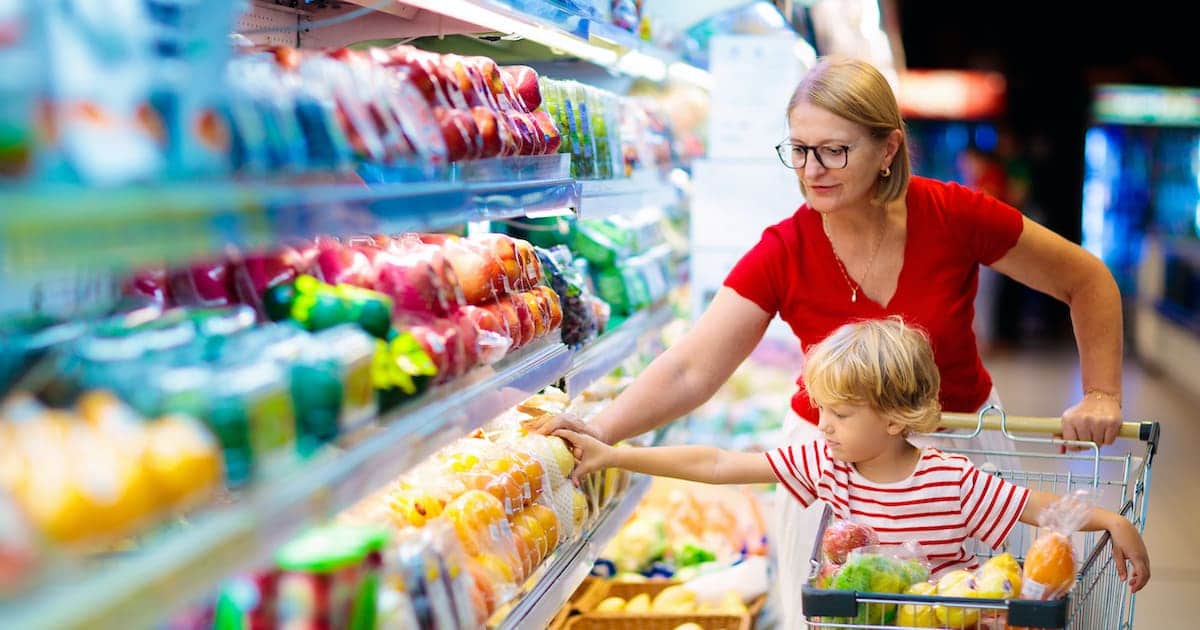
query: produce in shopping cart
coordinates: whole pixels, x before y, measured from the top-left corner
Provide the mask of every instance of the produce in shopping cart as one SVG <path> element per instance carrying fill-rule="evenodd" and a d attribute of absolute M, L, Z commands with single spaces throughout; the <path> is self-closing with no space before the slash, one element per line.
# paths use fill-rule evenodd
<path fill-rule="evenodd" d="M 835 521 L 827 527 L 822 537 L 822 550 L 826 561 L 839 565 L 845 563 L 848 555 L 853 550 L 878 544 L 878 536 L 869 526 L 850 519 Z"/>
<path fill-rule="evenodd" d="M 929 579 L 929 569 L 924 559 L 915 551 L 906 547 L 887 546 L 889 547 L 870 546 L 851 551 L 844 564 L 830 582 L 830 588 L 865 593 L 902 593 L 912 585 Z M 895 604 L 860 604 L 858 614 L 851 622 L 861 624 L 889 624 L 894 622 L 897 612 Z"/>
<path fill-rule="evenodd" d="M 907 627 L 924 627 L 933 628 L 939 626 L 938 621 L 932 606 L 924 605 L 905 604 L 899 606 L 896 622 L 896 626 Z M 912 585 L 905 590 L 905 594 L 912 595 L 932 596 L 936 594 L 936 585 L 929 582 L 919 582 Z"/>
<path fill-rule="evenodd" d="M 1081 529 L 1092 510 L 1093 502 L 1086 490 L 1078 490 L 1074 493 L 1060 498 L 1044 510 L 1040 519 L 1041 533 L 1030 546 L 1025 557 L 1022 597 L 1037 600 L 1048 600 L 1061 598 L 1068 593 L 1075 581 L 1076 565 L 1070 536 Z"/>
<path fill-rule="evenodd" d="M 970 571 L 959 569 L 948 573 L 938 580 L 936 590 L 936 595 L 947 597 L 980 598 L 981 594 L 976 587 L 974 576 Z M 940 624 L 955 627 L 972 627 L 979 621 L 980 613 L 979 608 L 935 605 L 934 612 Z"/>

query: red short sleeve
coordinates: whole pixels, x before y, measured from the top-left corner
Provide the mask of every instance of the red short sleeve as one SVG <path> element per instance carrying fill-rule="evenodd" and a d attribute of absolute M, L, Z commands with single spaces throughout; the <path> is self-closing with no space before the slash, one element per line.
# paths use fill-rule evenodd
<path fill-rule="evenodd" d="M 779 312 L 782 302 L 783 288 L 787 285 L 782 276 L 787 266 L 788 255 L 782 238 L 779 232 L 781 226 L 772 226 L 765 230 L 759 242 L 740 259 L 725 279 L 724 286 L 731 288 L 743 297 L 753 302 L 772 316 Z"/>
<path fill-rule="evenodd" d="M 982 264 L 989 265 L 1003 257 L 1017 242 L 1023 230 L 1023 216 L 1019 210 L 989 195 L 969 189 L 958 184 L 948 183 L 946 187 L 946 212 L 952 228 L 973 258 Z"/>

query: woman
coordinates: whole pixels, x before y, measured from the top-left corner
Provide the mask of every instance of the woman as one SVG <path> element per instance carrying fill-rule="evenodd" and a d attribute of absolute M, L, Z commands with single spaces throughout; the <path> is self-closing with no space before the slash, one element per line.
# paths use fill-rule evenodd
<path fill-rule="evenodd" d="M 912 176 L 905 129 L 894 94 L 879 70 L 862 61 L 826 58 L 817 63 L 798 86 L 787 107 L 790 138 L 776 147 L 785 165 L 794 169 L 806 203 L 791 217 L 766 229 L 759 243 L 738 262 L 700 320 L 682 340 L 656 359 L 614 403 L 586 426 L 566 416 L 550 420 L 537 428 L 545 433 L 561 428 L 584 432 L 611 444 L 681 417 L 705 402 L 755 347 L 776 313 L 791 326 L 805 351 L 846 322 L 897 315 L 929 332 L 942 381 L 941 404 L 946 411 L 976 411 L 992 397 L 992 382 L 980 359 L 971 326 L 980 264 L 985 265 L 1069 304 L 1082 366 L 1083 398 L 1063 413 L 1064 438 L 1113 443 L 1120 424 L 1122 330 L 1119 294 L 1110 273 L 1098 259 L 995 199 L 954 184 Z M 780 501 L 779 577 L 786 629 L 800 625 L 799 587 L 805 577 L 820 509 L 803 510 L 794 502 Z M 817 437 L 817 413 L 800 382 L 788 438 L 794 443 Z"/>

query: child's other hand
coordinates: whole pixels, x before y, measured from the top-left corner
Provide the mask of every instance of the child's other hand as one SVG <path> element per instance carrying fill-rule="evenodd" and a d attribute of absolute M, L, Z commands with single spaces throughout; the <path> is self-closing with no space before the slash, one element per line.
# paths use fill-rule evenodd
<path fill-rule="evenodd" d="M 1146 585 L 1150 578 L 1150 566 L 1147 549 L 1142 538 L 1136 529 L 1127 519 L 1115 514 L 1112 523 L 1107 529 L 1111 535 L 1114 559 L 1118 574 L 1121 580 L 1126 582 L 1131 592 L 1137 592 Z M 1131 570 L 1127 568 L 1127 561 L 1131 566 Z"/>
<path fill-rule="evenodd" d="M 610 463 L 612 447 L 591 436 L 566 429 L 558 429 L 552 434 L 567 441 L 576 459 L 577 463 L 572 474 L 572 480 L 578 483 L 581 478 L 592 472 L 609 467 Z"/>

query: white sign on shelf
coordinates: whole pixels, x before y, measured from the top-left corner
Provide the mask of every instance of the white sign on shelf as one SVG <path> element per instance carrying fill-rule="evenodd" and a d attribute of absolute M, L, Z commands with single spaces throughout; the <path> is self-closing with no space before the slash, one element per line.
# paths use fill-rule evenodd
<path fill-rule="evenodd" d="M 716 159 L 729 158 L 760 158 L 771 153 L 771 147 L 786 136 L 786 105 L 804 70 L 804 66 L 797 54 L 797 38 L 777 36 L 723 35 L 713 37 L 710 44 L 710 68 L 716 88 L 711 93 L 709 125 L 709 157 Z"/>

